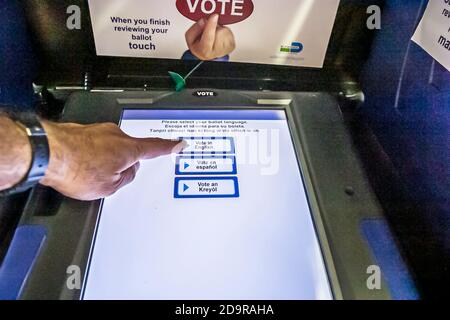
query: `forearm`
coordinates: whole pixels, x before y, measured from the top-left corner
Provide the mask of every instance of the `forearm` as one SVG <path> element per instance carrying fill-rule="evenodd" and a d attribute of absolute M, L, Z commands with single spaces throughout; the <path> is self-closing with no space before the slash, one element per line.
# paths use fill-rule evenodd
<path fill-rule="evenodd" d="M 0 190 L 4 190 L 14 186 L 22 180 L 26 175 L 31 164 L 32 156 L 32 152 L 28 137 L 23 129 L 13 121 L 5 116 L 0 116 Z"/>
<path fill-rule="evenodd" d="M 133 138 L 122 132 L 116 124 L 109 123 L 84 126 L 70 123 L 53 123 L 41 119 L 41 124 L 47 135 L 50 157 L 46 173 L 40 183 L 57 191 L 69 197 L 80 200 L 95 200 L 112 194 L 133 180 L 139 167 L 139 161 L 151 159 L 173 153 L 180 153 L 185 146 L 185 142 L 151 138 Z M 29 139 L 24 128 L 0 113 L 0 190 L 5 190 L 15 186 L 24 179 L 30 169 L 33 155 Z"/>

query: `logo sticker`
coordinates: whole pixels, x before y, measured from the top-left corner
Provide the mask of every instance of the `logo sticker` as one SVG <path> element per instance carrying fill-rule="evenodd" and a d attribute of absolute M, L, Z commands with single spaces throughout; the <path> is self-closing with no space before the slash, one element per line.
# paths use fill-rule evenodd
<path fill-rule="evenodd" d="M 289 53 L 295 53 L 297 54 L 303 51 L 304 47 L 302 43 L 298 42 L 293 42 L 291 45 L 287 46 L 283 46 L 281 47 L 280 52 Z"/>
<path fill-rule="evenodd" d="M 213 91 L 207 91 L 203 90 L 201 91 L 197 91 L 193 93 L 194 96 L 199 97 L 213 97 L 218 95 L 217 92 Z"/>

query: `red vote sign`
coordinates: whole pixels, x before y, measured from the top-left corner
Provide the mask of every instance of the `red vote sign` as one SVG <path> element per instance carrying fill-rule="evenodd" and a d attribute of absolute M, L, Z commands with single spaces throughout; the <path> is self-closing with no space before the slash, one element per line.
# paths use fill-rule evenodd
<path fill-rule="evenodd" d="M 242 21 L 248 18 L 254 12 L 254 5 L 252 0 L 177 0 L 176 5 L 179 12 L 184 16 L 194 21 L 197 21 L 204 17 L 208 17 L 213 14 L 219 14 L 219 25 L 225 25 L 234 24 Z"/>

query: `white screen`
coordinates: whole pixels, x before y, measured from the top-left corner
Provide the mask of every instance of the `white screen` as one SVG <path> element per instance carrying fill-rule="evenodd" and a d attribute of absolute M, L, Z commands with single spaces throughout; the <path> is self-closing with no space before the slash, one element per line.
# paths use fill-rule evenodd
<path fill-rule="evenodd" d="M 289 129 L 285 111 L 269 110 L 124 110 L 121 127 L 127 134 L 137 137 L 185 138 L 189 144 L 182 155 L 173 155 L 143 162 L 134 182 L 105 200 L 99 221 L 84 289 L 84 299 L 227 300 L 272 300 L 331 299 L 332 295 L 309 207 Z"/>

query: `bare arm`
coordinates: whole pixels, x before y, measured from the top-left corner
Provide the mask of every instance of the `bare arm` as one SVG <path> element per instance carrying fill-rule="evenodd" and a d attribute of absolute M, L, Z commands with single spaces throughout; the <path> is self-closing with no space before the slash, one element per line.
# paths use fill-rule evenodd
<path fill-rule="evenodd" d="M 56 123 L 45 121 L 41 122 L 47 134 L 50 151 L 50 161 L 45 177 L 41 180 L 42 184 L 50 187 L 69 197 L 81 200 L 94 200 L 113 194 L 121 188 L 133 181 L 138 170 L 141 160 L 146 160 L 181 151 L 185 144 L 184 142 L 152 138 L 133 138 L 121 131 L 117 125 L 110 123 L 87 125 L 81 125 L 69 123 Z M 18 125 L 6 117 L 0 117 L 0 191 L 9 188 L 17 184 L 26 174 L 31 162 L 31 148 L 24 130 Z"/>
<path fill-rule="evenodd" d="M 25 132 L 18 124 L 6 117 L 0 115 L 0 190 L 11 188 L 18 183 L 24 178 L 31 163 L 31 147 L 27 136 Z"/>

